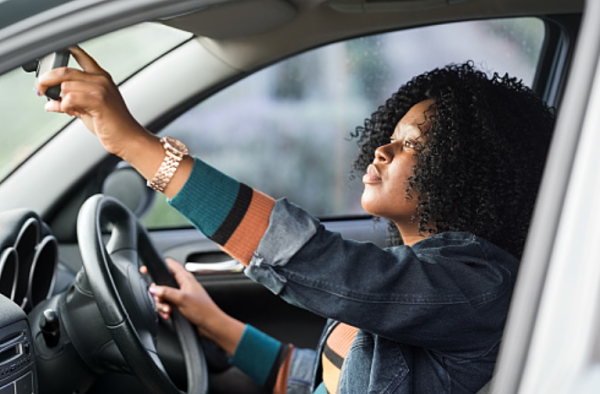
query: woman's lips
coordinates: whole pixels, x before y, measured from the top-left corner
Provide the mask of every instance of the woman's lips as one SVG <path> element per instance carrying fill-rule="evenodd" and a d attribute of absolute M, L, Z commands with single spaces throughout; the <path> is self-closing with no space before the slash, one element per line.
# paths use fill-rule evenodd
<path fill-rule="evenodd" d="M 363 177 L 363 183 L 366 184 L 380 183 L 382 179 L 381 178 L 376 168 L 372 165 L 372 164 L 368 166 L 366 174 Z"/>

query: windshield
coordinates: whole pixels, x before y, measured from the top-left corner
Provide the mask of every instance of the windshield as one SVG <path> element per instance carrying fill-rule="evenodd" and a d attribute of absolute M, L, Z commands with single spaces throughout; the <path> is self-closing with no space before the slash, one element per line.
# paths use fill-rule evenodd
<path fill-rule="evenodd" d="M 29 74 L 18 68 L 0 76 L 0 113 L 2 125 L 0 132 L 0 181 L 5 178 L 34 152 L 72 120 L 62 114 L 46 113 L 43 109 L 46 98 L 37 96 L 34 88 L 35 79 L 34 74 Z M 154 60 L 191 37 L 190 33 L 153 23 L 145 23 L 128 28 L 82 43 L 81 47 L 94 56 L 102 66 L 110 70 L 117 85 Z M 76 67 L 73 60 L 68 65 Z"/>

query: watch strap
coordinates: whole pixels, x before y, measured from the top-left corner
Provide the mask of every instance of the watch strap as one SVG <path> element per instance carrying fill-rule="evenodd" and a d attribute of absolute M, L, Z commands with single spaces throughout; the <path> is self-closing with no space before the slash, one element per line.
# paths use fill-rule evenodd
<path fill-rule="evenodd" d="M 147 181 L 147 186 L 158 192 L 164 192 L 166 187 L 173 177 L 178 168 L 181 161 L 189 152 L 185 146 L 180 142 L 169 137 L 164 137 L 160 140 L 165 150 L 165 157 L 159 168 L 152 179 Z M 179 150 L 173 146 L 173 142 L 174 142 L 181 146 L 183 150 Z"/>

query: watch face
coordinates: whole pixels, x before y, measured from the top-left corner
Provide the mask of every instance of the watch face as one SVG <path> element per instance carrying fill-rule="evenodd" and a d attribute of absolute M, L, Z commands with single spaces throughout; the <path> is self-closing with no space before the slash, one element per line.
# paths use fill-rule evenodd
<path fill-rule="evenodd" d="M 164 140 L 166 144 L 170 145 L 170 147 L 174 150 L 178 152 L 183 156 L 188 155 L 189 151 L 187 147 L 180 141 L 172 137 L 165 137 Z"/>

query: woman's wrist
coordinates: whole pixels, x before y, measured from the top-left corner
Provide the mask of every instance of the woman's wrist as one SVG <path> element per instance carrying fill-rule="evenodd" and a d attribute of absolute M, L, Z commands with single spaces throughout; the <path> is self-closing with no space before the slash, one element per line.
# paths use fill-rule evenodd
<path fill-rule="evenodd" d="M 162 160 L 164 156 L 164 150 L 158 137 L 143 129 L 142 130 L 133 132 L 131 136 L 126 139 L 120 148 L 115 154 L 128 163 L 137 168 L 139 167 L 143 169 L 151 164 L 154 166 L 154 162 L 158 159 Z M 160 166 L 160 161 L 156 167 Z"/>
<path fill-rule="evenodd" d="M 203 326 L 197 326 L 199 333 L 214 342 L 224 350 L 228 355 L 233 355 L 241 338 L 245 328 L 245 324 L 223 312 L 211 319 L 205 320 Z"/>
<path fill-rule="evenodd" d="M 163 162 L 167 154 L 160 138 L 143 129 L 143 132 L 135 133 L 135 136 L 129 138 L 123 148 L 117 155 L 130 164 L 147 180 L 152 180 Z M 194 161 L 191 156 L 185 156 L 180 162 L 174 175 L 168 182 L 163 192 L 168 197 L 172 198 L 178 193 L 185 184 L 193 169 Z"/>
<path fill-rule="evenodd" d="M 128 163 L 133 167 L 147 180 L 152 180 L 159 169 L 165 158 L 166 152 L 160 139 L 146 130 L 140 127 L 140 130 L 131 130 L 125 138 L 121 141 L 119 149 L 108 150 Z M 193 161 L 190 157 L 186 157 L 182 162 L 163 192 L 168 197 L 174 197 L 186 182 L 193 166 Z"/>

